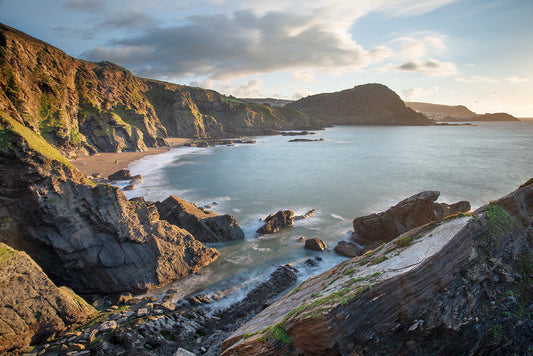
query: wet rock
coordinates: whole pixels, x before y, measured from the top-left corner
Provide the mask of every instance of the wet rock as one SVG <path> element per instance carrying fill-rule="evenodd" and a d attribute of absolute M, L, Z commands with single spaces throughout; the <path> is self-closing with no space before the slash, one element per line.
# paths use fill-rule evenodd
<path fill-rule="evenodd" d="M 101 332 L 105 332 L 116 329 L 117 328 L 117 324 L 115 321 L 111 320 L 112 321 L 106 321 L 102 322 L 98 328 L 98 331 Z"/>
<path fill-rule="evenodd" d="M 164 302 L 160 305 L 163 309 L 171 312 L 175 310 L 176 309 L 176 305 L 174 303 L 170 302 L 166 301 L 168 302 Z"/>
<path fill-rule="evenodd" d="M 130 180 L 132 177 L 129 170 L 127 169 L 122 169 L 108 176 L 108 180 Z"/>
<path fill-rule="evenodd" d="M 354 257 L 358 256 L 362 253 L 363 249 L 354 244 L 346 241 L 339 241 L 338 245 L 334 247 L 334 251 L 343 256 L 348 257 Z"/>
<path fill-rule="evenodd" d="M 234 217 L 230 215 L 219 215 L 214 212 L 205 210 L 174 196 L 172 196 L 161 202 L 155 203 L 161 218 L 190 232 L 198 240 L 204 242 L 213 242 L 244 239 L 244 233 L 237 223 Z"/>
<path fill-rule="evenodd" d="M 276 214 L 270 215 L 264 219 L 265 223 L 262 227 L 257 230 L 257 233 L 264 234 L 268 234 L 277 232 L 284 228 L 292 226 L 295 218 L 295 213 L 289 209 L 284 211 L 278 211 Z"/>
<path fill-rule="evenodd" d="M 316 251 L 323 251 L 327 249 L 327 244 L 323 241 L 317 238 L 313 238 L 305 241 L 305 248 L 308 249 Z"/>
<path fill-rule="evenodd" d="M 187 298 L 187 300 L 192 306 L 196 306 L 198 305 L 211 303 L 209 296 L 205 295 L 198 295 L 198 296 Z"/>
<path fill-rule="evenodd" d="M 306 214 L 300 215 L 295 217 L 295 221 L 306 219 L 310 218 L 316 211 L 315 209 L 312 209 L 305 213 Z"/>
<path fill-rule="evenodd" d="M 123 188 L 124 191 L 131 191 L 136 189 L 136 186 L 132 184 L 130 184 Z"/>

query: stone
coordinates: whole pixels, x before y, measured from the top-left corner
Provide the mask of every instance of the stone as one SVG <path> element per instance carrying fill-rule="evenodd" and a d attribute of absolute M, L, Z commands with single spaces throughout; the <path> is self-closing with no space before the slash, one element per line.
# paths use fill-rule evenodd
<path fill-rule="evenodd" d="M 284 211 L 279 211 L 272 215 L 270 215 L 264 219 L 265 223 L 262 227 L 257 230 L 257 233 L 262 234 L 268 234 L 277 232 L 284 228 L 292 226 L 295 218 L 295 213 L 289 209 Z"/>
<path fill-rule="evenodd" d="M 314 238 L 310 239 L 306 239 L 304 248 L 316 251 L 323 251 L 327 249 L 327 244 L 323 241 L 317 238 Z"/>
<path fill-rule="evenodd" d="M 95 339 L 98 332 L 98 329 L 96 328 L 92 330 L 89 334 L 87 339 L 89 343 L 92 343 Z"/>
<path fill-rule="evenodd" d="M 171 196 L 162 202 L 155 203 L 161 218 L 188 231 L 198 240 L 204 242 L 215 242 L 233 240 L 240 240 L 244 239 L 244 233 L 232 215 L 219 215 L 214 212 L 203 209 L 174 196 Z"/>
<path fill-rule="evenodd" d="M 130 184 L 123 188 L 124 191 L 131 191 L 136 189 L 136 186 L 132 184 Z"/>
<path fill-rule="evenodd" d="M 295 217 L 295 221 L 300 220 L 307 219 L 314 215 L 316 211 L 315 209 L 312 209 L 305 213 L 306 214 L 300 215 Z"/>
<path fill-rule="evenodd" d="M 131 178 L 130 184 L 133 185 L 135 185 L 142 184 L 144 180 L 142 175 L 140 174 L 139 174 L 132 177 Z"/>
<path fill-rule="evenodd" d="M 116 301 L 116 304 L 120 305 L 125 304 L 133 298 L 131 293 L 124 293 L 120 295 L 119 296 Z"/>
<path fill-rule="evenodd" d="M 132 178 L 132 177 L 129 170 L 127 169 L 122 169 L 108 176 L 108 179 L 111 180 L 128 180 Z"/>
<path fill-rule="evenodd" d="M 146 308 L 141 308 L 139 309 L 138 309 L 136 313 L 136 317 L 142 317 L 147 315 L 148 313 L 148 309 Z"/>
<path fill-rule="evenodd" d="M 180 347 L 174 354 L 174 356 L 196 356 L 195 354 L 187 350 Z"/>
<path fill-rule="evenodd" d="M 389 242 L 403 233 L 417 227 L 424 225 L 433 221 L 439 221 L 446 217 L 450 213 L 457 213 L 470 210 L 470 204 L 467 202 L 461 202 L 450 205 L 443 203 L 435 203 L 440 194 L 438 191 L 425 191 L 414 195 L 400 202 L 396 205 L 383 212 L 360 217 L 354 219 L 353 224 L 354 231 L 352 237 L 354 241 L 361 245 L 366 245 L 377 240 L 384 242 Z"/>
<path fill-rule="evenodd" d="M 345 241 L 339 241 L 339 242 L 336 247 L 335 245 L 334 251 L 343 256 L 348 257 L 354 257 L 358 256 L 362 253 L 363 249 L 352 243 Z"/>
<path fill-rule="evenodd" d="M 102 322 L 98 328 L 98 332 L 105 332 L 116 329 L 117 325 L 118 324 L 114 321 L 113 320 L 109 321 L 106 321 Z"/>
<path fill-rule="evenodd" d="M 135 297 L 133 297 L 128 300 L 126 304 L 131 305 L 135 305 L 141 303 L 141 298 Z"/>
<path fill-rule="evenodd" d="M 174 303 L 170 302 L 166 301 L 168 302 L 165 302 L 161 303 L 161 308 L 165 309 L 166 310 L 171 312 L 175 310 L 176 309 L 176 305 Z"/>
<path fill-rule="evenodd" d="M 71 325 L 82 322 L 97 311 L 71 290 L 65 287 L 58 287 L 52 282 L 38 265 L 24 252 L 13 249 L 4 243 L 0 243 L 0 354 L 18 350 L 22 350 L 32 343 L 43 342 L 67 329 Z M 80 334 L 72 333 L 68 336 L 75 338 Z"/>
<path fill-rule="evenodd" d="M 83 344 L 77 343 L 73 343 L 69 348 L 70 351 L 81 351 L 85 349 L 85 346 Z"/>
<path fill-rule="evenodd" d="M 93 178 L 97 179 L 101 177 L 101 174 L 99 173 L 94 173 L 90 176 Z"/>
<path fill-rule="evenodd" d="M 211 303 L 211 299 L 206 295 L 196 295 L 198 296 L 186 298 L 192 306 L 195 306 L 203 304 L 207 304 Z"/>

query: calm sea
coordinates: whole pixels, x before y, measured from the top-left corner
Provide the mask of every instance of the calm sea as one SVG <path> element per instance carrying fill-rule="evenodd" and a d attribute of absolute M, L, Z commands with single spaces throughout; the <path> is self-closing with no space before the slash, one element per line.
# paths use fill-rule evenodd
<path fill-rule="evenodd" d="M 246 233 L 246 241 L 212 244 L 221 254 L 218 260 L 199 274 L 174 283 L 171 287 L 179 289 L 179 296 L 200 292 L 221 297 L 217 305 L 224 306 L 241 297 L 251 288 L 263 280 L 279 265 L 290 262 L 297 267 L 302 280 L 319 273 L 344 260 L 332 250 L 337 242 L 348 237 L 355 217 L 385 210 L 406 197 L 424 190 L 437 190 L 441 192 L 440 200 L 447 203 L 468 199 L 475 208 L 505 195 L 533 176 L 533 122 L 507 123 L 480 123 L 473 126 L 388 127 L 380 126 L 342 126 L 319 131 L 314 135 L 292 137 L 284 136 L 255 137 L 258 143 L 207 148 L 177 148 L 160 155 L 147 157 L 130 165 L 131 174 L 142 174 L 146 181 L 135 190 L 127 193 L 128 197 L 143 196 L 148 200 L 162 200 L 171 195 L 176 195 L 200 206 L 209 205 L 219 214 L 232 214 Z M 259 219 L 283 209 L 290 209 L 301 215 L 312 208 L 317 211 L 310 219 L 298 222 L 293 227 L 276 234 L 258 237 L 254 231 L 262 225 Z M 329 249 L 322 253 L 305 250 L 299 236 L 320 238 L 328 244 Z M 291 138 L 326 139 L 318 142 L 288 142 Z M 308 266 L 304 261 L 319 256 L 323 259 L 315 266 Z"/>

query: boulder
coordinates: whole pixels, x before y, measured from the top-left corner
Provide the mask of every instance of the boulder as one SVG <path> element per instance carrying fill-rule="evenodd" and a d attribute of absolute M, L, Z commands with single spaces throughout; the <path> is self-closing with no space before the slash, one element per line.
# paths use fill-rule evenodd
<path fill-rule="evenodd" d="M 71 290 L 65 287 L 58 287 L 48 278 L 40 267 L 24 252 L 15 250 L 0 242 L 0 354 L 13 353 L 29 345 L 42 342 L 63 331 L 74 324 L 81 323 L 97 311 Z"/>
<path fill-rule="evenodd" d="M 156 205 L 160 218 L 167 221 L 172 224 L 184 229 L 191 233 L 197 240 L 204 242 L 215 242 L 231 240 L 239 240 L 244 239 L 244 233 L 232 215 L 219 215 L 214 212 L 200 208 L 193 204 L 174 196 L 171 196 L 162 202 L 157 202 Z"/>
<path fill-rule="evenodd" d="M 317 211 L 314 209 L 312 209 L 305 213 L 306 214 L 300 215 L 295 217 L 295 221 L 307 219 L 314 215 L 314 213 Z"/>
<path fill-rule="evenodd" d="M 127 169 L 122 169 L 108 176 L 108 179 L 111 180 L 128 180 L 132 179 L 132 177 L 129 170 Z"/>
<path fill-rule="evenodd" d="M 383 212 L 360 217 L 354 219 L 353 224 L 354 231 L 352 239 L 362 245 L 366 245 L 374 241 L 388 242 L 405 232 L 419 226 L 435 221 L 440 221 L 449 215 L 471 210 L 469 202 L 461 202 L 450 205 L 443 203 L 435 203 L 440 194 L 438 191 L 424 191 L 408 198 L 400 202 L 396 205 Z"/>
<path fill-rule="evenodd" d="M 308 249 L 316 251 L 323 251 L 327 249 L 327 244 L 323 241 L 317 238 L 313 238 L 305 241 L 305 248 Z"/>
<path fill-rule="evenodd" d="M 335 245 L 334 251 L 343 256 L 352 258 L 358 256 L 362 253 L 363 249 L 356 245 L 356 244 L 345 241 L 339 241 L 339 242 L 336 247 Z"/>
<path fill-rule="evenodd" d="M 166 284 L 195 272 L 214 261 L 218 256 L 218 252 L 195 239 L 189 232 L 160 219 L 155 206 L 140 199 L 129 201 L 121 190 L 110 185 L 92 183 L 81 173 L 66 162 L 48 157 L 28 146 L 22 137 L 14 133 L 10 137 L 10 150 L 0 150 L 0 210 L 12 217 L 12 229 L 10 234 L 0 230 L 0 240 L 17 249 L 25 251 L 42 267 L 56 284 L 65 285 L 80 294 L 110 294 L 126 292 L 140 293 Z"/>
<path fill-rule="evenodd" d="M 295 213 L 289 209 L 284 211 L 278 211 L 276 214 L 270 215 L 264 219 L 265 223 L 262 227 L 257 230 L 257 233 L 264 234 L 274 233 L 280 231 L 280 229 L 285 228 L 292 226 L 295 219 Z"/>

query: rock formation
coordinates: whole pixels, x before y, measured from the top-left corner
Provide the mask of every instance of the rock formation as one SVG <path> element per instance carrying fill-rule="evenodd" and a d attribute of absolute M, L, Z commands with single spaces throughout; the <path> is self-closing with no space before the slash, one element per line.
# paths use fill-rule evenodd
<path fill-rule="evenodd" d="M 0 242 L 0 354 L 16 353 L 31 344 L 42 342 L 64 330 L 68 327 L 82 322 L 88 317 L 97 311 L 69 289 L 65 287 L 58 288 L 44 273 L 40 267 L 24 252 L 14 250 Z"/>
<path fill-rule="evenodd" d="M 336 247 L 335 245 L 334 251 L 343 256 L 348 257 L 355 257 L 360 255 L 363 250 L 363 249 L 357 246 L 356 244 L 345 241 L 339 241 L 339 242 Z"/>
<path fill-rule="evenodd" d="M 412 196 L 400 202 L 386 211 L 381 213 L 373 214 L 356 218 L 353 222 L 354 234 L 353 232 L 352 239 L 359 244 L 366 245 L 376 241 L 382 242 L 388 242 L 405 232 L 416 227 L 435 221 L 439 221 L 450 215 L 454 215 L 461 212 L 466 212 L 470 210 L 470 204 L 465 201 L 449 205 L 445 203 L 435 203 L 441 193 L 434 191 L 425 191 Z"/>
<path fill-rule="evenodd" d="M 477 210 L 470 215 L 460 215 L 407 232 L 378 249 L 358 258 L 351 259 L 318 276 L 308 280 L 267 308 L 224 341 L 224 355 L 326 355 L 364 354 L 369 355 L 451 354 L 531 354 L 531 340 L 533 300 L 533 179 L 510 195 Z"/>
<path fill-rule="evenodd" d="M 0 150 L 0 218 L 10 222 L 8 228 L 0 230 L 0 240 L 17 249 L 27 252 L 45 271 L 50 278 L 58 284 L 68 286 L 80 294 L 97 293 L 113 293 L 125 291 L 139 292 L 159 286 L 192 273 L 209 264 L 219 255 L 217 251 L 206 247 L 188 232 L 160 219 L 156 207 L 139 200 L 130 202 L 118 188 L 107 185 L 91 183 L 64 158 L 39 136 L 14 120 L 0 115 L 2 146 Z"/>
<path fill-rule="evenodd" d="M 280 229 L 292 226 L 295 218 L 295 213 L 289 209 L 284 211 L 279 211 L 275 214 L 270 215 L 264 219 L 265 223 L 262 227 L 257 230 L 257 233 L 261 234 L 265 234 L 274 233 L 280 231 Z"/>
<path fill-rule="evenodd" d="M 323 241 L 317 238 L 314 238 L 310 239 L 306 239 L 304 247 L 307 249 L 317 251 L 323 251 L 327 249 L 327 244 Z"/>
<path fill-rule="evenodd" d="M 157 208 L 161 219 L 165 220 L 172 224 L 189 231 L 197 240 L 204 242 L 215 242 L 233 240 L 240 240 L 244 239 L 244 233 L 232 215 L 219 215 L 214 212 L 199 208 L 195 205 L 174 196 L 172 196 L 163 201 L 155 204 Z"/>
<path fill-rule="evenodd" d="M 327 93 L 308 96 L 286 106 L 303 112 L 312 118 L 320 120 L 325 125 L 432 125 L 433 121 L 407 107 L 398 95 L 384 85 L 378 84 L 365 84 L 349 89 L 334 93 Z"/>
<path fill-rule="evenodd" d="M 246 103 L 237 99 L 224 96 L 214 91 L 139 78 L 123 68 L 108 62 L 93 63 L 75 59 L 54 47 L 0 23 L 0 88 L 0 110 L 9 114 L 12 118 L 38 132 L 67 156 L 91 154 L 97 152 L 143 151 L 148 147 L 163 146 L 165 137 L 190 137 L 201 138 L 272 134 L 281 129 L 312 129 L 321 127 L 301 112 L 291 109 Z"/>
<path fill-rule="evenodd" d="M 122 169 L 108 176 L 108 180 L 127 180 L 132 179 L 132 177 L 130 171 L 127 169 Z"/>

